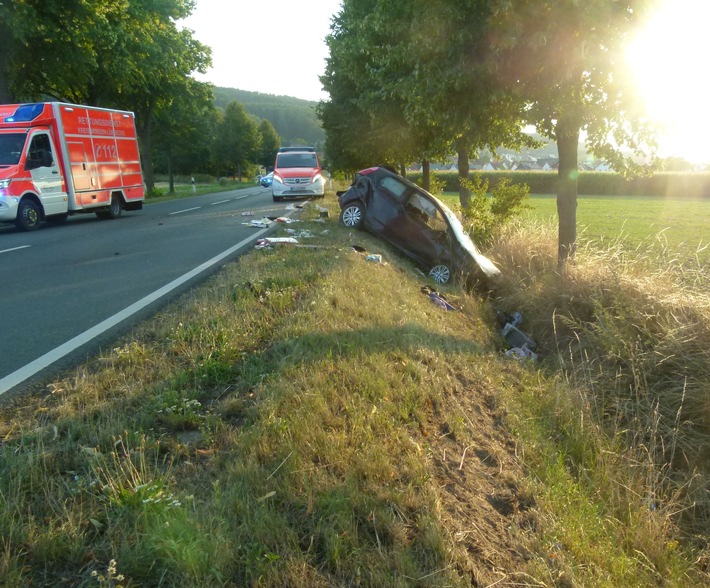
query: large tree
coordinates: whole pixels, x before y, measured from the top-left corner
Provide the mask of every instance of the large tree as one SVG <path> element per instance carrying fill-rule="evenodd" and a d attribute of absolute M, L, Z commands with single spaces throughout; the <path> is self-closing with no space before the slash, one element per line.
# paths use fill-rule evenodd
<path fill-rule="evenodd" d="M 265 167 L 273 167 L 277 152 L 281 144 L 281 139 L 269 120 L 262 119 L 258 128 L 261 139 L 259 152 L 257 159 L 257 163 Z"/>
<path fill-rule="evenodd" d="M 513 93 L 503 94 L 486 61 L 486 32 L 491 13 L 488 0 L 345 0 L 342 10 L 333 22 L 332 33 L 328 38 L 330 53 L 323 83 L 332 100 L 320 105 L 319 113 L 327 132 L 328 152 L 340 164 L 340 153 L 354 159 L 367 157 L 400 162 L 440 159 L 458 152 L 460 175 L 468 177 L 468 156 L 484 146 L 517 146 L 526 140 L 520 122 L 521 102 Z M 462 181 L 461 202 L 468 204 L 468 193 Z"/>
<path fill-rule="evenodd" d="M 590 152 L 609 161 L 618 172 L 627 173 L 640 171 L 639 161 L 654 153 L 655 141 L 653 129 L 640 110 L 624 57 L 625 44 L 642 19 L 643 13 L 653 2 L 635 0 L 520 0 L 513 3 L 507 0 L 492 0 L 494 19 L 488 37 L 495 59 L 496 72 L 502 84 L 526 101 L 525 118 L 543 135 L 556 141 L 559 154 L 559 180 L 557 202 L 559 221 L 558 256 L 561 264 L 574 255 L 576 239 L 577 177 L 578 173 L 577 148 L 581 135 Z"/>
<path fill-rule="evenodd" d="M 1 0 L 0 5 L 0 99 L 4 102 L 38 99 L 48 96 L 58 100 L 136 111 L 146 183 L 150 189 L 153 185 L 151 150 L 153 117 L 163 109 L 169 109 L 174 96 L 190 94 L 190 74 L 196 71 L 204 72 L 210 61 L 210 50 L 192 38 L 191 31 L 177 29 L 176 22 L 190 14 L 194 7 L 194 0 L 72 0 Z"/>
<path fill-rule="evenodd" d="M 261 140 L 257 124 L 253 117 L 249 114 L 241 103 L 232 100 L 225 108 L 223 116 L 217 127 L 212 146 L 212 152 L 213 160 L 221 172 L 234 174 L 241 179 L 242 172 L 250 164 L 255 163 L 258 156 Z"/>
<path fill-rule="evenodd" d="M 161 109 L 155 116 L 153 128 L 153 159 L 169 177 L 170 192 L 174 191 L 174 173 L 193 175 L 199 170 L 206 171 L 210 168 L 210 142 L 216 127 L 217 113 L 213 100 L 213 95 L 210 86 L 191 80 L 186 92 L 174 96 L 171 101 L 169 107 Z"/>

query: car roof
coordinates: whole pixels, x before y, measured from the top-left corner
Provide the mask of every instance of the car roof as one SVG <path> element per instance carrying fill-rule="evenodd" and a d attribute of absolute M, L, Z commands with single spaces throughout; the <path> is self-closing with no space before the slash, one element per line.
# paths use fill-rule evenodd
<path fill-rule="evenodd" d="M 315 148 L 310 146 L 292 146 L 290 147 L 283 147 L 279 148 L 278 153 L 286 152 L 315 152 Z"/>

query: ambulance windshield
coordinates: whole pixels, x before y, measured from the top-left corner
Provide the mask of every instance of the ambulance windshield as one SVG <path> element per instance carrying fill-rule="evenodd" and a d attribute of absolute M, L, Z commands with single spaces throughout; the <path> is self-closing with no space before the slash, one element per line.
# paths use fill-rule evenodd
<path fill-rule="evenodd" d="M 0 133 L 0 166 L 18 165 L 22 151 L 25 143 L 26 137 L 26 133 Z"/>

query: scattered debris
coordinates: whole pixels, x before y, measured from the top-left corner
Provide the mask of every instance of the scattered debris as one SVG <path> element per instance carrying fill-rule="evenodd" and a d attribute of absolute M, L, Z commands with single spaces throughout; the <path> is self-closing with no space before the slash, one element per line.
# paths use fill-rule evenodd
<path fill-rule="evenodd" d="M 369 254 L 365 257 L 366 261 L 371 261 L 377 263 L 382 263 L 382 256 L 379 254 Z"/>
<path fill-rule="evenodd" d="M 283 237 L 279 238 L 266 238 L 257 240 L 255 247 L 255 249 L 262 249 L 267 248 L 274 244 L 298 244 L 298 240 L 294 238 L 290 237 Z"/>
<path fill-rule="evenodd" d="M 254 213 L 250 211 L 246 211 L 241 213 L 241 216 L 253 216 L 254 214 Z"/>
<path fill-rule="evenodd" d="M 357 252 L 363 253 L 367 250 L 366 249 L 358 245 L 352 245 L 352 249 Z"/>
<path fill-rule="evenodd" d="M 536 347 L 536 342 L 529 335 L 518 328 L 523 319 L 522 313 L 516 311 L 512 315 L 499 311 L 497 314 L 497 319 L 501 328 L 500 333 L 510 348 L 505 353 L 507 357 L 514 357 L 520 359 L 526 359 L 537 360 L 538 356 L 533 352 Z"/>
<path fill-rule="evenodd" d="M 457 309 L 452 305 L 448 302 L 444 296 L 427 285 L 421 287 L 421 292 L 429 297 L 430 300 L 436 305 L 445 310 L 452 311 Z"/>
<path fill-rule="evenodd" d="M 518 359 L 529 359 L 533 361 L 536 361 L 538 357 L 536 353 L 526 347 L 513 347 L 505 352 L 506 357 L 512 357 Z"/>
<path fill-rule="evenodd" d="M 285 232 L 290 235 L 296 238 L 311 238 L 314 236 L 311 232 L 307 230 L 303 230 L 297 231 L 293 229 L 286 229 Z"/>
<path fill-rule="evenodd" d="M 272 223 L 271 219 L 265 218 L 257 220 L 253 220 L 248 223 L 242 223 L 246 226 L 249 226 L 257 228 L 268 228 Z"/>

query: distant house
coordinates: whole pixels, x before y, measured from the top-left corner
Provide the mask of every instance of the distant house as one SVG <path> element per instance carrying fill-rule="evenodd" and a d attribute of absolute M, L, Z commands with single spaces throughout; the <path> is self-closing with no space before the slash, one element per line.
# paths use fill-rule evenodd
<path fill-rule="evenodd" d="M 536 163 L 525 161 L 521 161 L 519 162 L 515 162 L 511 168 L 512 170 L 519 171 L 529 171 L 540 170 L 540 168 Z"/>
<path fill-rule="evenodd" d="M 539 169 L 546 171 L 554 171 L 558 169 L 559 165 L 559 160 L 556 158 L 543 158 L 538 160 Z"/>
<path fill-rule="evenodd" d="M 601 172 L 606 172 L 613 171 L 612 167 L 611 166 L 608 162 L 603 161 L 599 161 L 594 164 L 594 171 Z"/>

